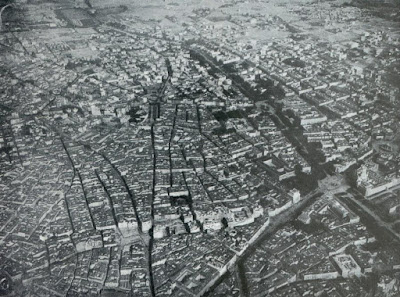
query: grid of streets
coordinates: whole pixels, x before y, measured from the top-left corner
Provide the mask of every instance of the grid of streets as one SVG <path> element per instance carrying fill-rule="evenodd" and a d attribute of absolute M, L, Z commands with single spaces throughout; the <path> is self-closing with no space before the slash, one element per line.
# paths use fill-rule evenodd
<path fill-rule="evenodd" d="M 399 14 L 385 14 L 392 5 L 365 7 L 356 1 L 346 4 L 341 1 L 215 1 L 175 3 L 169 0 L 146 4 L 136 1 L 99 1 L 95 3 L 88 1 L 19 1 L 3 10 L 0 46 L 0 295 L 19 296 L 296 296 L 398 296 L 400 288 L 400 241 L 399 110 Z"/>

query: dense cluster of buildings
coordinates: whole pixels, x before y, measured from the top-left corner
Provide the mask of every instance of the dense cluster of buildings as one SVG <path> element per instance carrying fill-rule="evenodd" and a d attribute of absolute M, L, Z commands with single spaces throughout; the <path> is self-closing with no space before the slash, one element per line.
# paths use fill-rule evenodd
<path fill-rule="evenodd" d="M 280 230 L 261 244 L 246 262 L 244 269 L 250 294 L 256 296 L 268 291 L 268 296 L 311 296 L 325 292 L 334 296 L 357 296 L 360 292 L 364 294 L 366 291 L 357 283 L 357 279 L 365 277 L 382 265 L 386 265 L 387 269 L 395 273 L 398 269 L 399 258 L 391 253 L 389 257 L 385 248 L 379 249 L 378 253 L 375 245 L 379 244 L 360 221 L 360 218 L 337 199 L 336 195 L 327 195 L 311 206 L 305 209 L 294 223 Z M 232 284 L 226 290 L 235 291 L 236 284 Z"/>
<path fill-rule="evenodd" d="M 178 33 L 152 23 L 138 27 L 136 18 L 125 15 L 93 19 L 86 10 L 70 7 L 50 15 L 37 27 L 30 25 L 32 32 L 2 32 L 1 43 L 13 49 L 2 53 L 1 71 L 0 138 L 0 165 L 2 169 L 0 184 L 0 269 L 23 296 L 64 296 L 97 295 L 110 291 L 127 296 L 201 296 L 219 280 L 269 227 L 270 220 L 278 220 L 303 202 L 309 191 L 296 187 L 299 176 L 316 179 L 316 168 L 333 163 L 338 174 L 364 163 L 357 171 L 357 187 L 370 197 L 398 186 L 398 147 L 391 144 L 396 137 L 397 114 L 392 107 L 400 100 L 399 93 L 385 81 L 381 70 L 392 67 L 393 60 L 377 58 L 397 55 L 398 40 L 383 31 L 363 34 L 354 42 L 305 44 L 293 27 L 280 18 L 258 14 L 240 14 L 232 18 L 202 10 L 195 10 Z M 291 296 L 294 284 L 306 296 L 323 291 L 344 296 L 329 280 L 339 280 L 343 291 L 358 285 L 352 279 L 371 272 L 373 259 L 384 255 L 373 255 L 365 246 L 376 241 L 356 215 L 332 196 L 326 196 L 302 212 L 295 226 L 286 226 L 275 232 L 244 263 L 251 296 L 267 292 L 273 296 Z M 296 9 L 293 14 L 312 14 L 328 25 L 345 23 L 355 15 L 345 12 L 322 17 L 325 11 L 314 12 Z M 284 34 L 284 38 L 261 41 L 245 39 L 248 24 L 254 34 L 267 27 Z M 398 213 L 398 202 L 386 209 L 391 216 Z M 324 158 L 315 162 L 314 152 L 319 152 Z M 317 232 L 310 232 L 310 225 L 319 227 Z M 378 63 L 364 64 L 366 57 Z"/>

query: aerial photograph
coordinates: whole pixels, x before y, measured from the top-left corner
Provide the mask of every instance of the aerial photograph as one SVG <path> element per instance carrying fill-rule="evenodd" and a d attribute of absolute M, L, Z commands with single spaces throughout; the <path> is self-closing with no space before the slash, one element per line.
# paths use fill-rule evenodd
<path fill-rule="evenodd" d="M 0 0 L 0 296 L 18 297 L 169 297 L 400 297 L 400 0 Z"/>

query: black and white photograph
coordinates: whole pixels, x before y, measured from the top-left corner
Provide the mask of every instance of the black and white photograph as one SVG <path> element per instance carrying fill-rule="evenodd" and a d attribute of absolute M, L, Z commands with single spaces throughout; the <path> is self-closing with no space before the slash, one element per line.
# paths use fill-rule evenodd
<path fill-rule="evenodd" d="M 0 0 L 0 297 L 378 297 L 400 297 L 400 0 Z"/>

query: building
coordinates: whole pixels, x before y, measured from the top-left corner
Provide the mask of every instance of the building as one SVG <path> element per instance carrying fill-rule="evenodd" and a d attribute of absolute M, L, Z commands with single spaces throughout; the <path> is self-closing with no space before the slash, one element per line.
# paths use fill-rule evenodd
<path fill-rule="evenodd" d="M 354 259 L 351 255 L 344 254 L 340 254 L 333 257 L 334 260 L 340 269 L 340 270 L 342 277 L 346 278 L 354 276 L 360 277 L 361 275 L 361 268 Z"/>

